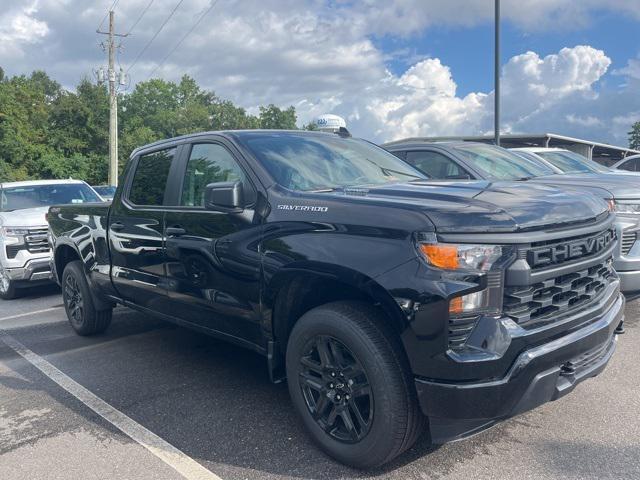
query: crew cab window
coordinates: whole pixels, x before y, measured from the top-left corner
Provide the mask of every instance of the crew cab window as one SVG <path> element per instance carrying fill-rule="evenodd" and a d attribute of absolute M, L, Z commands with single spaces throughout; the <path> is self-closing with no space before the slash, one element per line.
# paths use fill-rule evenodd
<path fill-rule="evenodd" d="M 408 151 L 406 155 L 406 161 L 419 170 L 425 173 L 431 177 L 437 179 L 470 178 L 469 174 L 451 159 L 444 155 L 434 151 Z"/>
<path fill-rule="evenodd" d="M 193 145 L 186 169 L 181 198 L 181 206 L 204 207 L 204 201 L 205 189 L 208 184 L 219 182 L 229 182 L 242 181 L 246 191 L 247 182 L 244 173 L 228 150 L 220 144 L 197 144 Z"/>
<path fill-rule="evenodd" d="M 172 162 L 175 156 L 175 148 L 171 148 L 144 155 L 139 158 L 129 193 L 128 198 L 131 203 L 142 206 L 158 206 L 163 205 L 166 187 Z"/>

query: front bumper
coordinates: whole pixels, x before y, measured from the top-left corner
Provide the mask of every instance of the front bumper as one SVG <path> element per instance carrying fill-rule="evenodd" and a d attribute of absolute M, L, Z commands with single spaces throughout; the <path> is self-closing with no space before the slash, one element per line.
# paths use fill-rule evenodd
<path fill-rule="evenodd" d="M 503 378 L 475 383 L 448 383 L 416 378 L 415 383 L 422 411 L 429 417 L 432 442 L 442 443 L 463 438 L 490 427 L 499 421 L 532 409 L 547 402 L 558 399 L 573 390 L 578 383 L 599 373 L 605 368 L 615 349 L 616 341 L 615 331 L 624 319 L 624 297 L 619 293 L 611 305 L 594 321 L 581 328 L 554 340 L 523 351 Z"/>
<path fill-rule="evenodd" d="M 11 280 L 17 282 L 35 282 L 51 280 L 52 275 L 49 258 L 42 258 L 30 260 L 22 267 L 16 268 L 6 268 L 5 271 Z"/>

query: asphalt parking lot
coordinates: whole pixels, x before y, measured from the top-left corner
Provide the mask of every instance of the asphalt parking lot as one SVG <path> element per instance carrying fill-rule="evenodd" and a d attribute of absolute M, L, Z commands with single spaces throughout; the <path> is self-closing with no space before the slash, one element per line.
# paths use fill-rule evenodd
<path fill-rule="evenodd" d="M 585 383 L 565 397 L 465 441 L 434 448 L 425 439 L 383 471 L 361 473 L 336 464 L 312 445 L 293 413 L 285 384 L 271 385 L 261 356 L 123 308 L 115 311 L 112 325 L 105 335 L 86 339 L 75 335 L 67 323 L 56 288 L 46 288 L 14 301 L 0 303 L 0 479 L 263 479 L 380 478 L 417 479 L 640 479 L 640 328 L 640 300 L 629 300 L 626 309 L 627 333 L 620 338 L 616 355 L 604 374 Z"/>

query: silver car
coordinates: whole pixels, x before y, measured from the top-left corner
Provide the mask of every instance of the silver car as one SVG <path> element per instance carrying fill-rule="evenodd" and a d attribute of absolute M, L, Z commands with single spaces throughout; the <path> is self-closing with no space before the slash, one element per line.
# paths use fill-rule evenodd
<path fill-rule="evenodd" d="M 48 242 L 48 228 L 45 215 L 51 205 L 93 202 L 102 202 L 99 196 L 86 182 L 75 180 L 44 180 L 6 183 L 0 183 L 0 298 L 7 300 L 18 296 L 20 288 L 49 281 L 51 276 L 50 261 L 51 254 Z"/>

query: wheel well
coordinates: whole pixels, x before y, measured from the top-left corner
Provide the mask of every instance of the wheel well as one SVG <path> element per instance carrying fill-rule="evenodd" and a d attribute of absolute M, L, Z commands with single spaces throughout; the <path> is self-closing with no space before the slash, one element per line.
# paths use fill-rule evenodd
<path fill-rule="evenodd" d="M 368 292 L 338 280 L 319 277 L 312 275 L 300 275 L 291 279 L 279 289 L 273 306 L 272 319 L 272 324 L 274 339 L 278 347 L 278 353 L 282 355 L 285 351 L 289 335 L 298 319 L 311 309 L 330 302 L 346 300 L 360 301 L 377 307 L 388 317 L 394 315 L 389 309 L 389 305 L 379 301 Z M 395 332 L 400 332 L 400 324 L 392 318 L 390 323 Z"/>
<path fill-rule="evenodd" d="M 62 280 L 62 275 L 67 264 L 75 260 L 81 259 L 75 249 L 67 245 L 61 245 L 56 249 L 54 258 L 55 260 L 56 274 L 60 283 Z"/>

